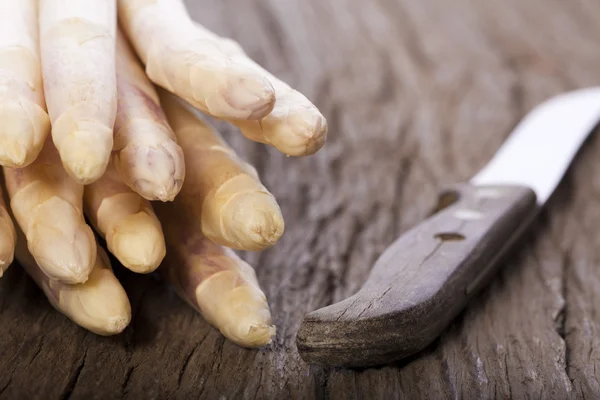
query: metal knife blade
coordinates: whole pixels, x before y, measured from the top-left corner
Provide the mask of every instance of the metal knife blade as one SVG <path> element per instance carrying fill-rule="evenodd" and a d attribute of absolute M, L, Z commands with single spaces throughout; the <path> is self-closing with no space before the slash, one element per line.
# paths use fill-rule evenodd
<path fill-rule="evenodd" d="M 509 137 L 489 162 L 470 182 L 475 185 L 500 184 L 513 184 L 527 186 L 534 190 L 540 205 L 544 204 L 562 178 L 580 147 L 600 119 L 600 87 L 595 87 L 577 90 L 556 96 L 538 105 L 518 124 Z"/>
<path fill-rule="evenodd" d="M 468 182 L 447 187 L 441 192 L 435 212 L 428 218 L 405 233 L 387 248 L 376 262 L 363 286 L 356 294 L 342 301 L 309 313 L 302 322 L 296 337 L 297 349 L 306 362 L 351 367 L 366 367 L 394 361 L 417 353 L 433 342 L 462 310 L 471 298 L 487 284 L 499 267 L 502 259 L 518 242 L 558 184 L 587 137 L 600 120 L 600 87 L 577 90 L 556 96 L 535 107 L 518 125 L 487 165 Z"/>

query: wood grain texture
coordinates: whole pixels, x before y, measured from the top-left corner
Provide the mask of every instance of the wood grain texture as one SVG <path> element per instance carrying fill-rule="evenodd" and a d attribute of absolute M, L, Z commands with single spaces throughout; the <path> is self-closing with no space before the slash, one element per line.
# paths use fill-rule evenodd
<path fill-rule="evenodd" d="M 301 361 L 295 348 L 295 333 L 305 313 L 355 294 L 384 247 L 427 215 L 442 184 L 465 180 L 486 163 L 518 121 L 533 105 L 561 91 L 600 83 L 600 10 L 594 1 L 499 0 L 481 1 L 340 0 L 333 2 L 314 0 L 189 0 L 195 18 L 213 30 L 238 40 L 257 61 L 306 94 L 324 113 L 330 125 L 329 144 L 315 156 L 302 159 L 287 158 L 272 150 L 249 142 L 221 123 L 229 142 L 258 169 L 266 185 L 279 199 L 286 222 L 286 233 L 276 248 L 243 256 L 257 268 L 258 278 L 269 299 L 278 333 L 273 345 L 260 351 L 242 349 L 226 341 L 159 279 L 117 270 L 132 301 L 134 320 L 122 336 L 102 339 L 80 329 L 53 310 L 29 278 L 14 264 L 0 282 L 0 399 L 38 398 L 109 399 L 219 398 L 444 399 L 536 398 L 555 399 L 600 397 L 600 311 L 600 140 L 592 136 L 523 244 L 492 283 L 428 349 L 405 361 L 378 368 L 358 370 L 312 367 Z"/>

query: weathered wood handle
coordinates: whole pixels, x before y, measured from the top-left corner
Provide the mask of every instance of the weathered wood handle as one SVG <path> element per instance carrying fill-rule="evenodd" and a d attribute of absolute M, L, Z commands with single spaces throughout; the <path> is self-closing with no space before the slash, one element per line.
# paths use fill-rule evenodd
<path fill-rule="evenodd" d="M 486 284 L 499 266 L 501 257 L 512 247 L 534 218 L 538 209 L 535 193 L 529 188 L 513 186 L 474 187 L 468 184 L 454 186 L 442 193 L 434 214 L 396 240 L 378 259 L 363 287 L 354 295 L 340 302 L 315 311 L 306 316 L 297 333 L 297 347 L 304 361 L 338 366 L 359 367 L 378 365 L 409 356 L 423 349 L 436 339 L 465 306 L 470 298 Z"/>

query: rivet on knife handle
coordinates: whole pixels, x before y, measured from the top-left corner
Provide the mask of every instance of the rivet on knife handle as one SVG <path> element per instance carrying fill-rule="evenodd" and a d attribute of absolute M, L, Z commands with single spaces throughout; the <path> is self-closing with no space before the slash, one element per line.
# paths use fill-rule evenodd
<path fill-rule="evenodd" d="M 306 317 L 297 335 L 297 347 L 306 361 L 343 366 L 364 366 L 384 363 L 413 354 L 432 342 L 462 309 L 469 298 L 481 288 L 495 271 L 500 257 L 521 234 L 536 214 L 537 207 L 535 194 L 531 189 L 515 186 L 476 187 L 465 184 L 445 192 L 440 198 L 441 210 L 402 236 L 381 255 L 360 291 L 348 299 L 313 312 Z M 456 201 L 444 208 L 449 198 Z"/>

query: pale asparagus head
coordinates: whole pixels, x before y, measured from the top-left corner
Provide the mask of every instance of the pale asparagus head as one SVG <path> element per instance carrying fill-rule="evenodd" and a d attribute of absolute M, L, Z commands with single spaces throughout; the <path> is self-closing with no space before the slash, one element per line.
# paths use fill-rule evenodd
<path fill-rule="evenodd" d="M 14 85 L 5 83 L 0 70 L 0 122 L 0 164 L 11 168 L 27 166 L 37 157 L 50 130 L 50 121 L 47 114 L 39 105 L 24 97 L 15 97 Z"/>
<path fill-rule="evenodd" d="M 124 193 L 112 197 L 110 203 L 105 200 L 98 211 L 98 220 L 102 220 L 107 213 L 116 213 L 121 216 L 113 216 L 114 224 L 98 224 L 106 226 L 106 239 L 110 251 L 127 268 L 137 273 L 149 273 L 157 269 L 166 254 L 164 238 L 160 223 L 154 214 L 149 203 L 134 193 Z M 132 208 L 125 211 L 118 210 L 114 205 L 110 207 L 111 203 L 122 201 L 131 203 Z M 133 195 L 138 199 L 132 199 Z"/>
<path fill-rule="evenodd" d="M 187 175 L 186 180 L 176 201 L 180 206 L 186 208 L 196 218 L 200 215 L 203 234 L 216 243 L 237 249 L 255 251 L 264 249 L 273 245 L 284 232 L 284 223 L 280 209 L 274 197 L 261 182 L 255 169 L 239 157 L 235 153 L 224 141 L 221 136 L 204 121 L 191 108 L 176 97 L 163 90 L 159 90 L 162 106 L 184 152 Z"/>
<path fill-rule="evenodd" d="M 72 115 L 65 113 L 52 124 L 52 136 L 60 155 L 65 170 L 80 184 L 89 184 L 100 178 L 106 169 L 113 145 L 113 132 L 111 127 L 93 119 L 77 119 Z"/>
<path fill-rule="evenodd" d="M 70 285 L 48 278 L 39 268 L 32 256 L 23 245 L 17 245 L 16 258 L 29 274 L 43 290 L 53 307 L 80 326 L 99 335 L 106 336 L 118 334 L 126 328 L 131 320 L 131 307 L 126 293 L 112 271 L 108 257 L 102 248 L 98 247 L 96 263 L 88 280 L 84 283 Z"/>
<path fill-rule="evenodd" d="M 211 258 L 206 257 L 203 268 L 207 277 L 195 289 L 195 299 L 204 317 L 220 330 L 222 334 L 235 343 L 245 347 L 259 347 L 270 343 L 276 332 L 276 328 L 272 323 L 271 314 L 266 297 L 259 287 L 254 270 L 229 249 L 223 249 L 221 254 L 213 253 Z"/>
<path fill-rule="evenodd" d="M 115 59 L 116 5 L 115 0 L 88 0 L 84 2 L 76 0 L 39 0 L 39 10 L 40 44 L 44 90 L 48 112 L 52 122 L 52 138 L 59 152 L 65 169 L 79 184 L 88 184 L 98 179 L 106 168 L 113 146 L 113 130 L 117 105 Z"/>
<path fill-rule="evenodd" d="M 271 320 L 271 316 L 266 297 L 258 288 L 239 282 L 236 274 L 230 271 L 224 271 L 215 274 L 200 285 L 196 290 L 196 300 L 205 318 L 219 329 L 222 334 L 236 344 L 246 347 L 261 347 L 270 343 L 275 335 L 276 329 Z"/>
<path fill-rule="evenodd" d="M 96 256 L 95 238 L 91 229 L 85 222 L 80 210 L 75 209 L 73 205 L 58 197 L 52 197 L 37 206 L 27 222 L 27 240 L 28 248 L 42 269 L 48 276 L 66 283 L 74 284 L 86 282 L 95 262 Z M 21 196 L 15 196 L 10 203 L 15 210 L 15 203 Z"/>
<path fill-rule="evenodd" d="M 180 146 L 174 140 L 172 132 L 165 132 L 168 128 L 151 120 L 136 119 L 131 121 L 121 129 L 120 135 L 115 136 L 115 147 L 122 148 L 114 153 L 114 159 L 115 165 L 124 182 L 134 191 L 148 200 L 172 201 L 179 192 L 183 184 L 185 173 L 184 155 Z M 129 140 L 125 144 L 121 139 L 125 137 Z M 124 135 L 123 131 L 128 129 L 129 133 Z"/>
<path fill-rule="evenodd" d="M 273 195 L 252 176 L 248 174 L 241 174 L 224 183 L 212 196 L 207 196 L 202 209 L 203 232 L 214 242 L 236 249 L 252 251 L 263 250 L 274 245 L 284 232 L 284 221 L 279 207 Z"/>
<path fill-rule="evenodd" d="M 117 83 L 118 101 L 113 150 L 114 154 L 115 164 L 125 184 L 147 200 L 172 201 L 179 192 L 185 176 L 185 168 L 182 149 L 180 148 L 161 108 L 157 93 L 123 34 L 118 30 L 117 41 Z"/>
<path fill-rule="evenodd" d="M 79 325 L 99 335 L 105 336 L 118 334 L 126 328 L 131 320 L 131 308 L 129 300 L 125 291 L 111 270 L 109 258 L 102 248 L 98 247 L 98 255 L 95 266 L 87 283 L 75 285 L 67 285 L 54 281 L 47 281 L 48 289 L 44 288 L 47 293 L 52 291 L 55 307 Z"/>
<path fill-rule="evenodd" d="M 4 168 L 4 175 L 11 208 L 16 220 L 26 236 L 29 249 L 41 267 L 50 277 L 69 283 L 78 283 L 85 282 L 95 262 L 96 254 L 95 240 L 92 231 L 83 218 L 82 207 L 83 187 L 72 180 L 63 169 L 56 151 L 49 138 L 45 146 L 36 160 L 29 166 L 22 168 Z"/>
<path fill-rule="evenodd" d="M 183 210 L 179 209 L 175 203 L 158 203 L 155 208 L 164 229 L 168 248 L 166 259 L 160 270 L 184 300 L 200 311 L 203 317 L 226 337 L 241 346 L 248 347 L 261 347 L 271 342 L 277 330 L 273 324 L 266 296 L 259 287 L 254 270 L 231 250 L 214 244 L 201 234 L 200 223 Z"/>
<path fill-rule="evenodd" d="M 326 118 L 307 100 L 303 104 L 293 97 L 305 98 L 299 92 L 290 90 L 283 98 L 278 98 L 276 105 L 272 113 L 258 123 L 253 121 L 239 121 L 233 122 L 239 126 L 245 136 L 253 140 L 271 145 L 288 156 L 307 156 L 315 153 L 322 148 L 326 141 L 328 129 Z"/>

